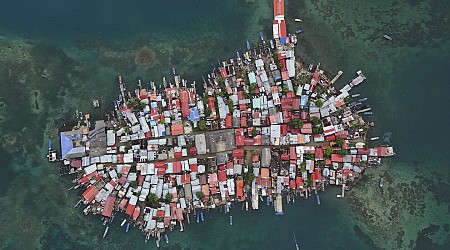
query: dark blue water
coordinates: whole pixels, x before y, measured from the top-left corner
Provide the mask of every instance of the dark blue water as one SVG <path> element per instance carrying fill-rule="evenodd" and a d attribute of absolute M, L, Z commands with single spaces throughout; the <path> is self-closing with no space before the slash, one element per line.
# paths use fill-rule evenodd
<path fill-rule="evenodd" d="M 17 1 L 3 1 L 0 16 L 1 29 L 11 33 L 29 38 L 35 38 L 51 40 L 68 40 L 80 37 L 85 37 L 120 41 L 132 39 L 142 35 L 167 39 L 184 39 L 202 35 L 211 36 L 219 34 L 224 37 L 242 35 L 249 20 L 248 16 L 252 14 L 250 9 L 240 8 L 237 1 L 203 1 L 199 0 L 187 1 L 178 0 L 156 1 L 137 0 L 132 2 L 115 0 L 109 1 L 90 1 L 86 0 L 76 1 L 62 0 L 58 1 L 50 0 L 39 1 L 25 0 Z"/>
<path fill-rule="evenodd" d="M 271 1 L 210 1 L 204 0 L 182 1 L 50 1 L 2 1 L 0 11 L 0 99 L 6 106 L 0 109 L 1 161 L 0 194 L 0 240 L 2 248 L 19 249 L 35 248 L 56 249 L 107 248 L 121 249 L 154 247 L 154 241 L 145 245 L 141 234 L 134 228 L 127 235 L 116 220 L 105 241 L 101 239 L 103 228 L 99 219 L 93 216 L 85 217 L 80 210 L 72 208 L 80 192 L 66 190 L 71 186 L 69 179 L 58 177 L 56 165 L 47 163 L 45 157 L 48 140 L 57 141 L 57 127 L 73 119 L 77 109 L 99 118 L 112 107 L 111 99 L 117 94 L 116 75 L 121 74 L 130 86 L 135 86 L 137 79 L 160 82 L 161 76 L 170 76 L 172 66 L 190 80 L 199 79 L 217 65 L 217 61 L 234 56 L 236 51 L 245 48 L 245 40 L 257 41 L 261 30 L 269 35 L 272 16 Z M 171 243 L 165 248 L 188 249 L 295 249 L 292 233 L 296 233 L 301 249 L 367 249 L 376 246 L 389 249 L 406 248 L 428 249 L 450 245 L 449 230 L 450 185 L 446 150 L 450 144 L 446 132 L 449 125 L 449 88 L 448 75 L 450 51 L 446 34 L 435 30 L 446 30 L 449 12 L 441 1 L 428 1 L 430 8 L 412 1 L 381 2 L 363 1 L 286 1 L 286 18 L 291 31 L 301 28 L 306 31 L 298 38 L 297 57 L 313 63 L 321 62 L 331 79 L 339 69 L 345 73 L 335 85 L 342 86 L 360 69 L 368 78 L 356 91 L 369 98 L 368 102 L 373 108 L 376 127 L 373 132 L 377 137 L 390 130 L 397 155 L 387 165 L 371 170 L 364 182 L 347 194 L 345 199 L 336 199 L 337 189 L 329 189 L 322 197 L 320 206 L 313 200 L 297 199 L 295 204 L 284 204 L 285 216 L 276 217 L 272 208 L 260 204 L 260 211 L 242 212 L 239 204 L 233 209 L 234 223 L 229 227 L 228 216 L 215 211 L 205 214 L 205 224 L 189 224 L 185 233 L 170 232 Z M 148 51 L 151 58 L 149 64 L 137 64 L 136 59 L 141 51 Z M 381 175 L 386 176 L 386 189 L 379 191 L 377 181 Z M 92 110 L 91 99 L 100 99 L 102 108 Z M 395 40 L 389 43 L 381 37 L 388 32 Z M 416 33 L 409 33 L 409 23 L 414 24 Z M 292 22 L 297 16 L 305 21 L 301 24 Z M 430 18 L 441 18 L 439 22 L 429 23 Z"/>

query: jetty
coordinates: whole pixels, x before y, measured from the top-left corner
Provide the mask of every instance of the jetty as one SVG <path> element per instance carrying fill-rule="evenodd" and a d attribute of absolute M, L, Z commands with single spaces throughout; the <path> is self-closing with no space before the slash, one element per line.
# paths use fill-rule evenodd
<path fill-rule="evenodd" d="M 335 83 L 333 82 L 336 82 L 340 77 L 343 73 L 343 71 L 339 71 L 337 75 L 331 80 L 329 84 L 331 85 Z"/>
<path fill-rule="evenodd" d="M 73 176 L 73 188 L 83 190 L 77 206 L 82 206 L 84 215 L 93 214 L 103 219 L 107 233 L 115 214 L 124 219 L 120 225 L 125 233 L 134 228 L 143 232 L 146 240 L 154 236 L 159 247 L 162 233 L 168 242 L 168 233 L 179 227 L 181 232 L 187 229 L 183 223 L 194 221 L 206 223 L 204 215 L 208 210 L 218 208 L 226 214 L 236 202 L 247 209 L 249 201 L 253 210 L 259 209 L 259 202 L 273 204 L 276 215 L 284 215 L 282 200 L 285 196 L 292 207 L 297 195 L 306 199 L 316 193 L 316 202 L 320 204 L 319 191 L 330 185 L 342 185 L 342 199 L 346 187 L 358 180 L 367 168 L 379 164 L 382 158 L 395 155 L 392 146 L 372 146 L 368 136 L 370 127 L 365 115 L 370 111 L 358 110 L 360 103 L 350 101 L 351 91 L 366 79 L 362 71 L 357 71 L 355 78 L 339 90 L 331 84 L 341 76 L 342 70 L 331 82 L 319 65 L 304 68 L 295 56 L 295 38 L 289 35 L 284 18 L 284 1 L 274 0 L 273 36 L 261 40 L 257 50 L 251 46 L 251 41 L 246 42 L 248 49 L 242 59 L 237 52 L 236 57 L 221 62 L 203 78 L 203 88 L 196 88 L 195 82 L 187 80 L 173 69 L 173 76 L 154 82 L 141 79 L 133 83 L 126 83 L 127 77 L 117 76 L 117 98 L 110 101 L 111 111 L 103 117 L 95 117 L 77 112 L 77 122 L 71 126 L 66 126 L 59 131 L 61 148 L 58 153 L 49 145 L 49 161 L 58 162 L 61 174 Z M 233 218 L 229 215 L 230 226 Z M 272 46 L 266 45 L 266 39 Z"/>

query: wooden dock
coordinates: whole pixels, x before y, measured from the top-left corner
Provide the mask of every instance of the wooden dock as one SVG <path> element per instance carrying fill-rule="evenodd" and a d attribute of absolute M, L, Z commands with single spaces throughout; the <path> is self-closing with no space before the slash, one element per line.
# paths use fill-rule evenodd
<path fill-rule="evenodd" d="M 275 201 L 274 206 L 275 211 L 276 215 L 283 215 L 284 213 L 283 214 L 282 199 L 282 195 L 280 194 L 278 194 Z"/>
<path fill-rule="evenodd" d="M 330 85 L 331 85 L 336 81 L 340 78 L 339 77 L 343 74 L 343 71 L 339 71 L 337 75 L 330 81 Z"/>

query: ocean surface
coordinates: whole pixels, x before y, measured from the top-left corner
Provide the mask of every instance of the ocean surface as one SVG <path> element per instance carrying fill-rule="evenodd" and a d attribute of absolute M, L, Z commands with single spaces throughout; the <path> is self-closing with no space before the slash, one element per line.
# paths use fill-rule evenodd
<path fill-rule="evenodd" d="M 73 208 L 81 191 L 68 190 L 71 186 L 70 178 L 59 177 L 56 164 L 49 164 L 45 158 L 48 141 L 58 142 L 57 127 L 75 121 L 76 109 L 101 119 L 105 111 L 112 110 L 112 101 L 118 92 L 116 77 L 120 74 L 129 85 L 136 86 L 137 80 L 161 82 L 163 76 L 170 77 L 173 67 L 186 79 L 199 81 L 221 61 L 244 49 L 246 39 L 256 46 L 261 30 L 266 38 L 271 36 L 272 1 L 260 0 L 197 0 L 137 1 L 0 0 L 0 208 L 0 249 L 155 249 L 154 241 L 147 242 L 136 228 L 127 233 L 119 224 L 121 216 L 114 221 L 106 238 L 102 240 L 103 228 L 99 217 L 83 215 L 80 209 Z M 205 222 L 187 224 L 185 232 L 169 232 L 170 244 L 161 243 L 163 249 L 295 249 L 293 232 L 302 249 L 450 249 L 450 165 L 448 158 L 450 139 L 447 132 L 450 125 L 450 31 L 450 2 L 442 0 L 415 1 L 411 0 L 342 0 L 337 2 L 330 0 L 285 0 L 288 31 L 303 29 L 295 55 L 307 65 L 320 63 L 330 79 L 340 70 L 345 72 L 335 84 L 340 88 L 361 69 L 368 79 L 353 91 L 365 96 L 374 113 L 371 119 L 377 123 L 372 135 L 382 137 L 387 131 L 392 133 L 390 140 L 397 154 L 380 166 L 369 170 L 343 199 L 335 198 L 340 189 L 330 187 L 321 196 L 321 205 L 317 205 L 314 199 L 296 199 L 294 203 L 284 204 L 285 216 L 274 216 L 273 208 L 260 204 L 260 210 L 245 212 L 238 203 L 232 208 L 233 226 L 229 226 L 228 215 L 213 210 L 205 214 Z M 100 99 L 101 109 L 92 109 L 92 99 Z M 379 177 L 384 177 L 386 187 L 378 188 Z M 392 42 L 383 38 L 384 33 L 391 36 Z M 293 18 L 301 18 L 304 23 L 295 23 Z"/>

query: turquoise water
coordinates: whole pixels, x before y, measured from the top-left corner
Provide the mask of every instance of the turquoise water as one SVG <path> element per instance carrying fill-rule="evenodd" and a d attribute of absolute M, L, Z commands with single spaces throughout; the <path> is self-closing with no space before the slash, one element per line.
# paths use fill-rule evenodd
<path fill-rule="evenodd" d="M 102 248 L 123 249 L 156 247 L 153 241 L 145 244 L 142 235 L 133 228 L 127 235 L 119 225 L 121 219 L 117 218 L 106 239 L 100 239 L 104 229 L 98 217 L 85 217 L 79 209 L 73 209 L 80 191 L 66 191 L 71 186 L 70 179 L 58 177 L 56 165 L 46 163 L 47 140 L 57 141 L 57 126 L 74 119 L 76 108 L 100 118 L 104 112 L 112 108 L 111 100 L 117 93 L 116 76 L 121 73 L 129 84 L 135 84 L 137 78 L 158 82 L 164 76 L 170 76 L 173 66 L 188 79 L 197 81 L 224 59 L 235 55 L 235 51 L 244 49 L 246 39 L 256 43 L 261 30 L 269 37 L 272 14 L 271 1 L 205 1 L 110 1 L 103 3 L 88 1 L 2 1 L 0 12 L 0 133 L 2 137 L 0 151 L 1 168 L 0 183 L 0 235 L 1 249 L 61 249 Z M 331 188 L 321 195 L 321 206 L 317 205 L 314 199 L 297 199 L 295 204 L 285 204 L 286 215 L 274 217 L 273 208 L 260 204 L 260 211 L 244 212 L 238 203 L 232 210 L 233 226 L 229 225 L 228 216 L 215 211 L 207 212 L 204 224 L 189 223 L 186 231 L 170 233 L 170 245 L 161 244 L 166 249 L 295 249 L 292 232 L 296 235 L 302 249 L 365 249 L 374 248 L 397 249 L 450 248 L 449 224 L 450 218 L 450 171 L 446 153 L 450 145 L 446 132 L 449 125 L 449 86 L 448 76 L 450 49 L 447 17 L 450 13 L 448 1 L 322 1 L 286 1 L 286 18 L 291 31 L 301 28 L 305 30 L 299 39 L 297 57 L 309 62 L 320 63 L 331 79 L 339 69 L 345 72 L 336 85 L 342 86 L 361 69 L 368 79 L 354 91 L 368 97 L 374 112 L 372 119 L 377 123 L 373 134 L 379 136 L 390 130 L 397 155 L 382 166 L 370 170 L 364 179 L 341 200 L 334 197 L 340 190 Z M 93 111 L 91 103 L 94 98 L 100 100 L 102 107 Z M 377 183 L 380 176 L 384 176 L 386 189 L 379 190 Z M 390 42 L 382 38 L 383 33 L 394 38 Z M 301 24 L 292 22 L 297 16 L 304 20 Z"/>

